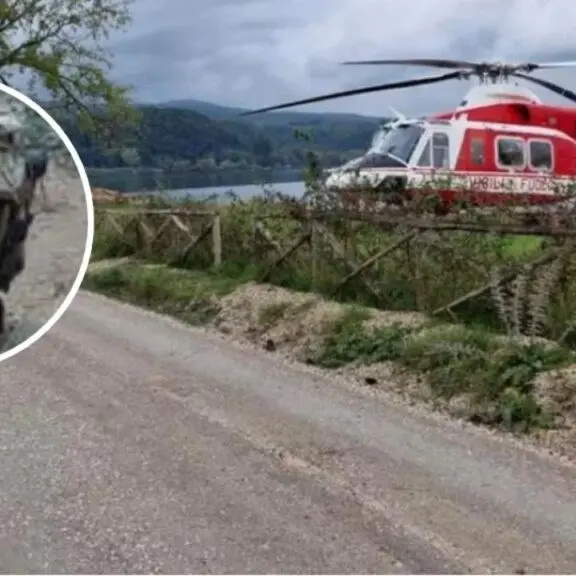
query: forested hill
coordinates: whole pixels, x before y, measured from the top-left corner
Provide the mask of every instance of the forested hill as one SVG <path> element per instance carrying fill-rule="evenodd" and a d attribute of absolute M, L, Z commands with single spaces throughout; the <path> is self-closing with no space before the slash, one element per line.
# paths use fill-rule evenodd
<path fill-rule="evenodd" d="M 141 125 L 132 135 L 126 134 L 122 151 L 104 153 L 96 142 L 81 133 L 73 121 L 56 117 L 75 145 L 86 166 L 93 168 L 112 168 L 128 166 L 155 167 L 170 171 L 186 169 L 209 170 L 260 166 L 266 168 L 299 168 L 305 164 L 306 151 L 312 148 L 319 154 L 326 166 L 336 165 L 364 151 L 380 123 L 380 119 L 346 114 L 269 113 L 251 117 L 239 117 L 240 110 L 197 101 L 182 101 L 163 104 L 141 106 Z M 295 137 L 295 131 L 304 131 L 312 135 L 311 142 Z"/>
<path fill-rule="evenodd" d="M 370 120 L 379 122 L 377 118 L 359 115 L 360 114 L 300 112 L 289 110 L 271 112 L 260 114 L 244 119 L 260 125 L 270 125 L 289 124 L 301 126 L 312 126 L 322 124 L 328 124 L 332 122 L 347 123 L 356 123 Z M 183 100 L 174 100 L 158 104 L 162 107 L 194 110 L 213 119 L 236 119 L 249 109 L 224 106 L 204 101 L 191 99 Z"/>

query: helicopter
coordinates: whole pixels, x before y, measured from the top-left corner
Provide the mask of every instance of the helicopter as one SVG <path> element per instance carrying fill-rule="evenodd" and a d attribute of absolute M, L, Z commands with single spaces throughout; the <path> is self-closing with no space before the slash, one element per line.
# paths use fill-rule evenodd
<path fill-rule="evenodd" d="M 476 80 L 476 85 L 469 90 L 453 110 L 415 119 L 399 116 L 388 129 L 378 133 L 364 155 L 329 173 L 324 182 L 328 189 L 348 193 L 364 189 L 377 192 L 381 201 L 386 202 L 387 195 L 410 197 L 422 191 L 436 195 L 445 207 L 462 201 L 482 206 L 541 206 L 565 201 L 571 197 L 576 177 L 576 93 L 549 81 L 531 75 L 535 70 L 575 67 L 576 62 L 523 63 L 479 62 L 431 58 L 410 58 L 355 61 L 342 62 L 346 66 L 425 66 L 451 71 L 435 76 L 428 76 L 332 93 L 245 112 L 250 115 L 363 94 L 429 85 L 455 80 Z M 531 82 L 571 101 L 573 106 L 558 106 L 545 103 L 529 89 L 518 84 L 518 80 Z"/>

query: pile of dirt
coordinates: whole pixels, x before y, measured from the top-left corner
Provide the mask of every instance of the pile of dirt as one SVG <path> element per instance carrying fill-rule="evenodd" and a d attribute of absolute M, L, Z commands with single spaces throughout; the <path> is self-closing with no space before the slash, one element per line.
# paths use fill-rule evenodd
<path fill-rule="evenodd" d="M 285 352 L 299 360 L 303 360 L 321 344 L 330 326 L 350 311 L 352 306 L 328 300 L 314 294 L 297 292 L 275 286 L 247 283 L 220 300 L 220 311 L 214 323 L 219 330 L 236 338 L 260 344 L 265 347 Z M 424 315 L 412 312 L 395 312 L 369 309 L 366 325 L 374 328 L 396 324 L 415 326 L 423 324 L 427 320 Z"/>

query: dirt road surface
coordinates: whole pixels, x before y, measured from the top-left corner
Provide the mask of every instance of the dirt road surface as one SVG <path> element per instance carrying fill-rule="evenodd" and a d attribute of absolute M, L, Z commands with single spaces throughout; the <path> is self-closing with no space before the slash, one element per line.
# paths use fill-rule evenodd
<path fill-rule="evenodd" d="M 576 470 L 482 431 L 422 414 L 352 385 L 283 363 L 280 359 L 100 296 L 81 293 L 62 320 L 32 348 L 2 363 L 0 374 L 0 448 L 0 571 L 12 573 L 417 573 L 510 572 L 573 573 L 576 569 Z"/>
<path fill-rule="evenodd" d="M 85 197 L 81 181 L 77 173 L 57 167 L 50 167 L 45 179 L 46 199 L 37 188 L 38 198 L 34 205 L 35 217 L 26 246 L 26 267 L 22 274 L 16 278 L 6 299 L 7 310 L 16 329 L 2 349 L 9 349 L 33 333 L 52 317 L 69 292 L 77 276 L 85 249 L 87 233 L 87 210 Z"/>

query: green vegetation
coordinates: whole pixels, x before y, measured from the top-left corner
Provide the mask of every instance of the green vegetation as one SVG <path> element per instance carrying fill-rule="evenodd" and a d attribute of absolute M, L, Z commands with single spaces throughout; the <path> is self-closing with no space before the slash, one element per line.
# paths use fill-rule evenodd
<path fill-rule="evenodd" d="M 414 329 L 396 325 L 370 330 L 363 327 L 361 315 L 354 314 L 345 316 L 334 324 L 324 344 L 316 356 L 310 359 L 310 363 L 329 368 L 339 367 L 352 363 L 370 364 L 394 361 L 413 371 L 424 374 L 435 398 L 446 401 L 467 396 L 469 403 L 468 417 L 474 422 L 500 426 L 510 430 L 526 432 L 533 428 L 549 427 L 553 421 L 553 415 L 545 412 L 534 396 L 534 379 L 541 372 L 566 366 L 576 361 L 574 353 L 558 346 L 535 343 L 525 345 L 495 337 L 493 333 L 452 325 L 443 325 Z"/>
<path fill-rule="evenodd" d="M 143 306 L 159 312 L 177 317 L 193 325 L 205 324 L 214 318 L 219 309 L 215 298 L 233 291 L 244 279 L 240 277 L 235 278 L 214 272 L 185 270 L 155 265 L 128 264 L 120 267 L 112 267 L 93 273 L 88 273 L 83 284 L 85 288 L 109 295 L 137 305 Z"/>
<path fill-rule="evenodd" d="M 346 256 L 337 252 L 323 234 L 317 234 L 313 244 L 305 242 L 278 266 L 271 266 L 280 253 L 294 243 L 305 231 L 305 223 L 291 215 L 298 203 L 277 201 L 271 196 L 247 201 L 232 198 L 232 203 L 220 212 L 222 253 L 222 265 L 218 272 L 232 278 L 247 277 L 257 280 L 265 276 L 267 282 L 295 290 L 319 293 L 332 299 L 388 310 L 404 311 L 411 310 L 431 314 L 490 280 L 491 288 L 437 316 L 441 319 L 461 322 L 487 330 L 515 335 L 541 336 L 553 340 L 560 340 L 569 346 L 576 345 L 576 269 L 573 262 L 573 251 L 569 245 L 548 263 L 534 267 L 531 262 L 544 250 L 552 249 L 542 240 L 529 237 L 515 239 L 484 233 L 454 232 L 418 237 L 368 268 L 361 274 L 342 284 L 341 280 L 351 271 L 346 258 L 358 263 L 396 243 L 406 233 L 401 230 L 385 233 L 372 223 L 335 221 L 326 225 L 325 231 L 334 238 Z M 191 238 L 175 226 L 164 226 L 162 234 L 150 246 L 133 225 L 122 234 L 103 218 L 97 226 L 93 258 L 113 258 L 135 255 L 148 261 L 190 270 L 212 270 L 214 260 L 210 235 L 191 251 L 187 250 Z M 149 233 L 165 225 L 165 216 L 136 216 Z M 187 219 L 185 224 L 193 236 L 199 234 L 208 223 L 207 217 Z M 115 222 L 123 226 L 134 220 L 133 216 L 119 214 Z M 255 222 L 273 238 L 272 244 L 260 233 L 255 233 Z M 499 283 L 504 276 L 515 271 L 519 273 L 511 282 Z M 206 205 L 193 203 L 185 205 L 192 209 L 206 209 Z"/>
<path fill-rule="evenodd" d="M 0 5 L 0 80 L 5 83 L 22 80 L 22 72 L 28 81 L 28 93 L 33 97 L 39 85 L 50 94 L 53 106 L 67 116 L 76 125 L 86 130 L 97 131 L 102 141 L 114 134 L 113 128 L 120 123 L 127 125 L 136 118 L 128 102 L 126 89 L 110 81 L 108 76 L 111 66 L 111 54 L 103 47 L 111 32 L 124 29 L 130 22 L 130 0 L 45 0 L 4 0 Z"/>

